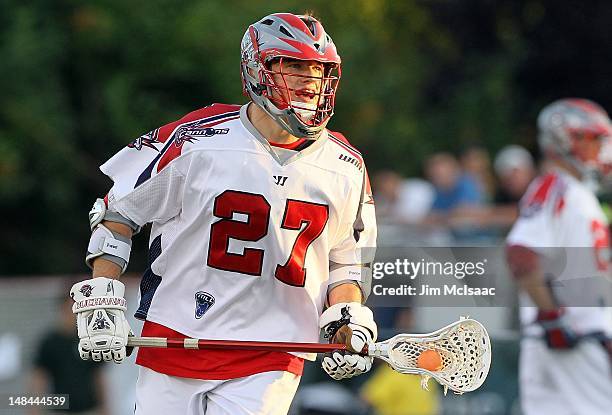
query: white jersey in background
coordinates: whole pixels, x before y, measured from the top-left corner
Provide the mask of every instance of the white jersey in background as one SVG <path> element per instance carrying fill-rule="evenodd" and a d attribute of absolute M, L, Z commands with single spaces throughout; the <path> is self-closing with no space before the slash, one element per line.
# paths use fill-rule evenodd
<path fill-rule="evenodd" d="M 325 131 L 316 142 L 303 140 L 289 148 L 273 149 L 248 120 L 245 107 L 213 104 L 139 138 L 100 167 L 115 182 L 107 197 L 108 208 L 141 225 L 152 222 L 150 241 L 150 265 L 141 282 L 141 301 L 136 316 L 146 320 L 142 335 L 171 337 L 176 335 L 210 339 L 315 342 L 319 339 L 318 319 L 323 309 L 329 285 L 350 280 L 367 285 L 368 279 L 359 265 L 373 261 L 373 249 L 376 238 L 374 207 L 362 157 L 340 134 Z M 228 379 L 269 370 L 302 372 L 293 355 L 235 351 L 183 351 L 140 349 L 138 359 L 139 364 L 170 375 L 206 379 Z M 344 267 L 330 267 L 330 263 L 349 265 Z M 279 358 L 286 366 L 278 367 Z M 315 355 L 299 355 L 311 359 Z"/>
<path fill-rule="evenodd" d="M 609 286 L 610 269 L 608 265 L 609 235 L 608 222 L 593 192 L 574 177 L 560 170 L 556 170 L 533 181 L 520 203 L 520 215 L 507 238 L 507 245 L 517 245 L 527 247 L 539 254 L 544 275 L 549 278 L 553 294 L 558 302 L 565 307 L 567 322 L 579 333 L 588 333 L 600 331 L 612 332 L 612 322 L 609 308 L 612 304 L 606 304 L 610 297 L 600 290 Z M 524 334 L 537 336 L 542 333 L 541 327 L 535 323 L 537 311 L 527 294 L 521 292 L 520 303 L 520 317 Z"/>
<path fill-rule="evenodd" d="M 577 335 L 599 332 L 610 333 L 612 326 L 610 320 L 610 304 L 595 305 L 610 296 L 603 292 L 609 286 L 609 273 L 607 252 L 609 248 L 608 224 L 595 196 L 587 187 L 572 176 L 560 170 L 536 179 L 530 186 L 520 204 L 521 215 L 508 236 L 507 244 L 527 247 L 538 253 L 543 273 L 549 281 L 553 296 L 565 308 L 564 319 Z M 599 340 L 591 338 L 579 342 L 574 348 L 566 350 L 550 350 L 544 341 L 542 328 L 536 321 L 537 309 L 526 293 L 521 293 L 520 316 L 523 334 L 519 364 L 519 380 L 522 412 L 526 415 L 554 414 L 559 415 L 608 415 L 612 406 L 612 371 L 609 353 Z"/>

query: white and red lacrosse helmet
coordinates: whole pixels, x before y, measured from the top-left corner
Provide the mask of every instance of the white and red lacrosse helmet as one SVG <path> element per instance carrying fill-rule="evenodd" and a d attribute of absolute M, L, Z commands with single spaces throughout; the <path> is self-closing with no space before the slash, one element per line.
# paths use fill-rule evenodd
<path fill-rule="evenodd" d="M 283 127 L 288 132 L 297 137 L 316 139 L 325 127 L 334 111 L 335 97 L 341 72 L 340 67 L 341 59 L 331 38 L 325 31 L 321 23 L 311 16 L 286 13 L 278 13 L 267 16 L 248 27 L 243 37 L 241 45 L 241 73 L 244 93 Z M 271 71 L 271 62 L 278 59 L 282 63 L 282 59 L 312 60 L 323 64 L 324 68 L 322 76 L 316 78 L 322 82 L 314 105 L 287 100 L 291 91 L 286 80 L 290 76 L 304 76 L 300 75 Z M 274 75 L 283 81 L 276 83 Z M 274 98 L 273 91 L 277 92 Z"/>
<path fill-rule="evenodd" d="M 590 100 L 574 98 L 568 98 L 555 101 L 542 109 L 538 117 L 538 123 L 539 133 L 538 138 L 539 144 L 544 153 L 567 160 L 585 177 L 596 175 L 599 181 L 612 173 L 612 124 L 608 115 L 602 107 Z M 593 141 L 599 142 L 601 146 L 593 146 Z M 599 148 L 596 152 L 591 150 Z"/>

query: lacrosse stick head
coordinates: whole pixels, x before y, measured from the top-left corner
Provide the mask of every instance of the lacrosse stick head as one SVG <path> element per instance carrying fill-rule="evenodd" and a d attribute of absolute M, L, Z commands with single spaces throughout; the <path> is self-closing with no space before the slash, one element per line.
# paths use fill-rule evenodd
<path fill-rule="evenodd" d="M 380 357 L 387 361 L 397 372 L 411 374 L 419 374 L 423 376 L 422 386 L 426 388 L 428 379 L 432 377 L 445 387 L 445 394 L 448 388 L 458 394 L 473 391 L 482 385 L 488 374 L 491 362 L 491 346 L 488 334 L 483 325 L 477 321 L 472 319 L 462 318 L 462 319 L 434 332 L 421 335 L 408 335 L 400 334 L 386 341 L 385 352 Z M 420 354 L 429 349 L 437 351 L 442 356 L 442 368 L 437 371 L 430 371 L 417 367 L 417 360 Z"/>

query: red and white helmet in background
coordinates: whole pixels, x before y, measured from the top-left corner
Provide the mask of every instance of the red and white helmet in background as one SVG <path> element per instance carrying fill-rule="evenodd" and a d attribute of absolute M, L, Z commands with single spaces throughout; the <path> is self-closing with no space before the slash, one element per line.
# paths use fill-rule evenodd
<path fill-rule="evenodd" d="M 248 27 L 241 42 L 241 72 L 243 84 L 243 92 L 248 95 L 255 104 L 259 106 L 282 126 L 287 131 L 297 137 L 316 139 L 325 127 L 334 111 L 335 96 L 341 71 L 340 66 L 341 60 L 331 38 L 317 20 L 311 16 L 294 15 L 289 13 L 278 13 L 267 16 Z M 312 60 L 324 64 L 324 70 L 321 77 L 316 77 L 321 84 L 316 105 L 292 101 L 285 98 L 291 96 L 286 78 L 297 75 L 282 73 L 282 62 L 285 58 L 301 60 Z M 281 61 L 279 73 L 271 71 L 271 62 L 277 59 Z M 274 75 L 283 81 L 276 83 Z"/>
<path fill-rule="evenodd" d="M 612 174 L 612 124 L 608 115 L 602 107 L 590 100 L 574 98 L 556 100 L 542 109 L 538 117 L 538 123 L 539 133 L 538 138 L 539 144 L 544 153 L 565 159 L 579 171 L 586 180 L 595 178 L 599 181 Z M 594 139 L 602 143 L 597 153 L 592 154 L 587 149 Z"/>

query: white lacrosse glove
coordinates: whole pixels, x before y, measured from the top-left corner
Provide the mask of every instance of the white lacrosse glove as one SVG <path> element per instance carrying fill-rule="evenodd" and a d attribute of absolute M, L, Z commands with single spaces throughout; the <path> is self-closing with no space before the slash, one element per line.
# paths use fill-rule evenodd
<path fill-rule="evenodd" d="M 372 366 L 372 357 L 353 354 L 343 351 L 333 351 L 335 352 L 325 354 L 322 361 L 322 368 L 329 376 L 335 380 L 340 380 L 349 378 L 368 372 Z"/>
<path fill-rule="evenodd" d="M 369 356 L 358 354 L 365 351 L 365 347 L 370 345 L 377 339 L 377 327 L 370 309 L 357 302 L 335 304 L 323 312 L 319 321 L 320 328 L 324 330 L 332 343 L 344 343 L 348 346 L 348 351 L 336 351 L 323 355 L 322 366 L 326 373 L 335 380 L 339 380 L 359 375 L 371 369 L 373 358 Z"/>
<path fill-rule="evenodd" d="M 98 277 L 77 283 L 71 288 L 70 295 L 75 302 L 73 306 L 73 311 L 77 316 L 77 325 L 79 340 L 78 348 L 80 356 L 83 360 L 106 361 L 113 361 L 120 364 L 125 357 L 130 355 L 133 348 L 126 348 L 128 336 L 133 335 L 124 313 L 128 309 L 124 298 L 125 286 L 120 281 L 103 277 Z"/>

